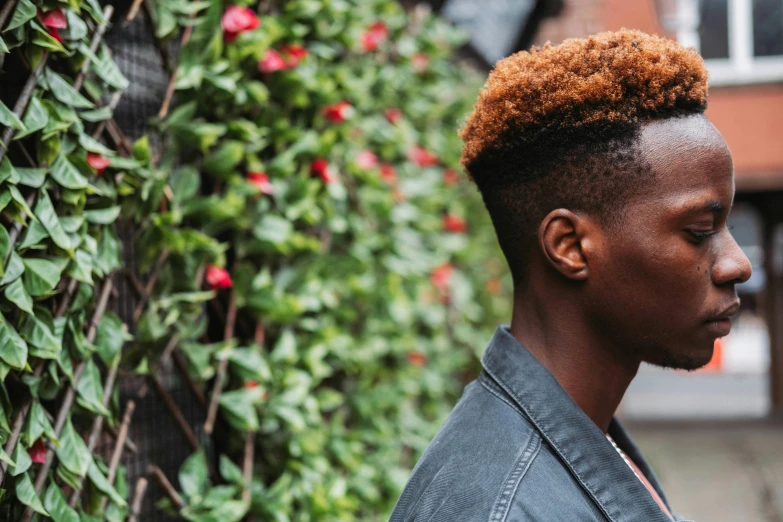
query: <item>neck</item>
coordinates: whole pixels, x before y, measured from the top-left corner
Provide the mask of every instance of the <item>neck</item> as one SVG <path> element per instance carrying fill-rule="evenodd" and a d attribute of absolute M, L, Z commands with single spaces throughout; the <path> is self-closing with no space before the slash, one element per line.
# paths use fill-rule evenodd
<path fill-rule="evenodd" d="M 613 346 L 589 325 L 572 298 L 558 299 L 544 301 L 536 299 L 530 291 L 515 296 L 510 331 L 555 378 L 587 416 L 605 433 L 626 390 L 639 368 L 640 361 L 630 356 L 632 349 Z"/>

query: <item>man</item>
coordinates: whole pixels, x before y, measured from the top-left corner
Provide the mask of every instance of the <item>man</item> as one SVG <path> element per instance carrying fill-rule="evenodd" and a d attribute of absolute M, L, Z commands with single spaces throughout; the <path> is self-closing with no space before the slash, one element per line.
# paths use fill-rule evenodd
<path fill-rule="evenodd" d="M 701 57 L 671 41 L 624 29 L 522 52 L 497 63 L 461 133 L 464 143 L 462 162 L 480 190 L 515 282 L 511 326 L 499 325 L 482 359 L 484 370 L 471 384 L 417 465 L 391 517 L 391 522 L 528 521 L 574 522 L 578 521 L 659 522 L 677 520 L 649 466 L 613 414 L 642 362 L 693 371 L 710 361 L 715 339 L 727 335 L 739 302 L 734 287 L 750 278 L 751 266 L 726 227 L 734 195 L 733 162 L 722 136 L 704 116 L 708 79 Z"/>

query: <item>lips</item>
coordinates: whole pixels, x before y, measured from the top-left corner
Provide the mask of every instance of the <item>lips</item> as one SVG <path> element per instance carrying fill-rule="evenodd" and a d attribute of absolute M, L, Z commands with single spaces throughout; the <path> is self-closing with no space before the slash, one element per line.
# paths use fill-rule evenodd
<path fill-rule="evenodd" d="M 731 323 L 730 318 L 738 312 L 740 303 L 738 299 L 731 304 L 705 321 L 707 327 L 715 337 L 723 337 L 729 334 L 731 329 Z"/>

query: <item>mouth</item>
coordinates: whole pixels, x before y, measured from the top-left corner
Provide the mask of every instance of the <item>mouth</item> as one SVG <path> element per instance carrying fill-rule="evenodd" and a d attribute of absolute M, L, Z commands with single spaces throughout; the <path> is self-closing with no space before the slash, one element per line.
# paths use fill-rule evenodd
<path fill-rule="evenodd" d="M 739 300 L 732 302 L 732 304 L 705 321 L 705 324 L 710 331 L 717 337 L 723 337 L 729 334 L 731 329 L 731 323 L 730 318 L 738 312 L 739 308 Z"/>

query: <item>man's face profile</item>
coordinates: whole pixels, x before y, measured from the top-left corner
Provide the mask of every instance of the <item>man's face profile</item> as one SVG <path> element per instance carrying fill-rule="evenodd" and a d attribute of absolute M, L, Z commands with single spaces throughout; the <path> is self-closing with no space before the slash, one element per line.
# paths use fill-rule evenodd
<path fill-rule="evenodd" d="M 633 347 L 628 355 L 656 365 L 689 370 L 701 367 L 711 360 L 715 338 L 728 335 L 729 319 L 739 308 L 734 286 L 747 280 L 751 273 L 750 263 L 733 238 L 727 226 L 727 218 L 734 198 L 734 179 L 731 155 L 721 135 L 704 116 L 693 116 L 655 120 L 642 124 L 637 150 L 650 167 L 653 180 L 644 191 L 627 203 L 617 223 L 591 228 L 583 247 L 589 274 L 584 280 L 583 304 L 598 331 L 604 332 L 608 346 Z"/>

